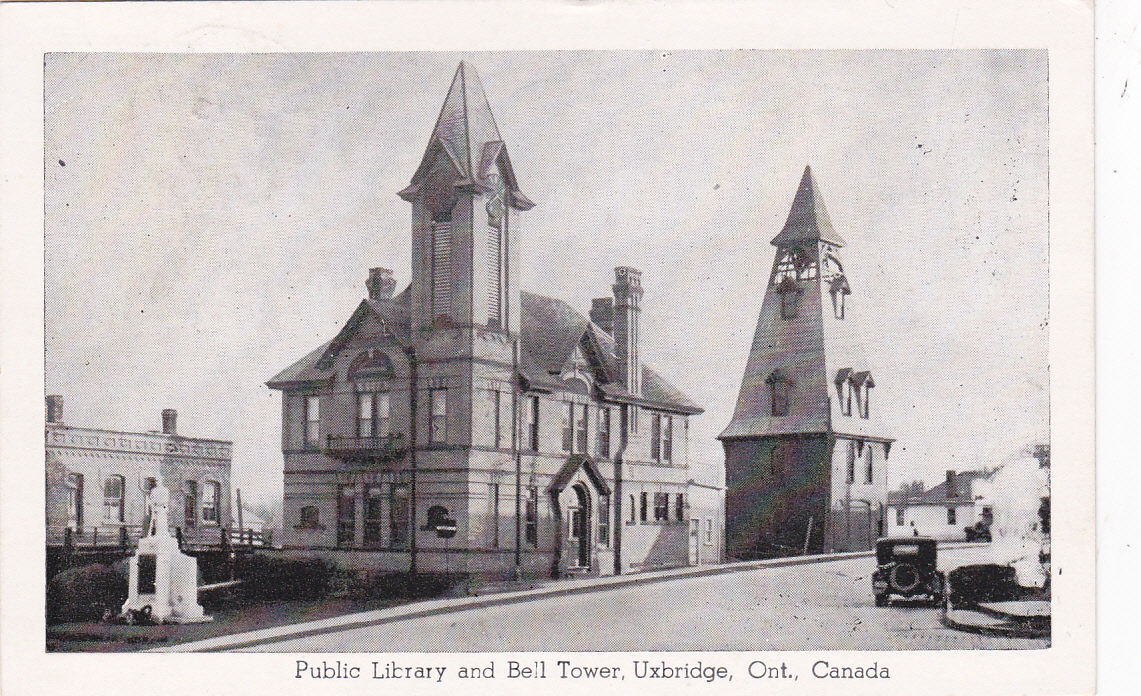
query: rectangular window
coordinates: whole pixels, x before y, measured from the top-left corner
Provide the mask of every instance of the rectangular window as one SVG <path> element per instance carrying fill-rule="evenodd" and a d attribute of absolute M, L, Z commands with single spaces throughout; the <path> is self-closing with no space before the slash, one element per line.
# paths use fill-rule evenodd
<path fill-rule="evenodd" d="M 525 531 L 526 541 L 533 546 L 537 546 L 538 534 L 538 488 L 532 485 L 528 490 L 528 495 L 526 500 L 525 517 Z"/>
<path fill-rule="evenodd" d="M 639 517 L 641 522 L 645 523 L 648 519 L 648 492 L 641 492 L 640 497 Z"/>
<path fill-rule="evenodd" d="M 855 443 L 849 440 L 847 450 L 847 460 L 846 483 L 853 483 L 855 479 L 855 461 L 856 457 L 855 452 Z"/>
<path fill-rule="evenodd" d="M 896 526 L 903 526 L 905 522 L 904 521 L 904 508 L 896 508 Z"/>
<path fill-rule="evenodd" d="M 104 500 L 103 505 L 104 513 L 103 517 L 104 521 L 119 522 L 125 521 L 125 481 L 123 476 L 113 475 L 107 477 L 104 482 Z"/>
<path fill-rule="evenodd" d="M 661 461 L 661 436 L 662 430 L 661 425 L 661 415 L 654 413 L 651 418 L 651 442 L 650 440 L 651 451 L 650 456 L 653 461 Z"/>
<path fill-rule="evenodd" d="M 663 461 L 668 462 L 672 461 L 672 439 L 673 435 L 672 422 L 673 424 L 672 416 L 663 416 L 662 439 L 662 457 Z"/>
<path fill-rule="evenodd" d="M 956 525 L 956 509 L 952 507 L 947 508 L 947 525 Z"/>
<path fill-rule="evenodd" d="M 865 483 L 869 484 L 873 483 L 874 477 L 874 447 L 870 444 L 865 446 L 866 465 L 865 470 Z"/>
<path fill-rule="evenodd" d="M 69 525 L 76 530 L 81 529 L 83 524 L 83 486 L 84 478 L 82 474 L 74 473 L 69 473 L 67 479 L 69 491 L 68 506 Z"/>
<path fill-rule="evenodd" d="M 636 522 L 636 514 L 637 514 L 635 501 L 635 497 L 631 494 L 629 497 L 629 522 L 632 523 Z"/>
<path fill-rule="evenodd" d="M 583 404 L 575 408 L 578 417 L 575 424 L 576 436 L 576 452 L 583 454 L 587 454 L 588 432 L 588 405 Z"/>
<path fill-rule="evenodd" d="M 494 442 L 493 446 L 497 449 L 501 448 L 502 444 L 501 411 L 501 406 L 502 396 L 500 391 L 494 390 L 492 393 L 492 404 L 494 411 Z"/>
<path fill-rule="evenodd" d="M 377 485 L 367 487 L 364 505 L 364 546 L 375 548 L 380 546 L 382 542 L 383 507 L 384 491 L 382 487 Z"/>
<path fill-rule="evenodd" d="M 714 542 L 714 533 L 713 518 L 705 518 L 705 545 L 712 545 Z"/>
<path fill-rule="evenodd" d="M 410 495 L 408 486 L 393 484 L 390 489 L 390 548 L 400 550 L 409 548 L 410 511 Z"/>
<path fill-rule="evenodd" d="M 305 397 L 305 442 L 306 446 L 313 447 L 319 446 L 320 442 L 320 396 L 312 395 Z"/>
<path fill-rule="evenodd" d="M 202 492 L 202 520 L 207 523 L 214 524 L 219 524 L 220 486 L 219 482 L 207 481 Z"/>
<path fill-rule="evenodd" d="M 450 260 L 451 246 L 451 221 L 442 221 L 432 223 L 431 297 L 433 322 L 441 316 L 450 315 L 451 285 Z"/>
<path fill-rule="evenodd" d="M 375 395 L 375 414 L 376 414 L 374 427 L 375 435 L 379 437 L 387 437 L 391 432 L 391 402 L 389 393 L 382 392 Z"/>
<path fill-rule="evenodd" d="M 356 507 L 355 490 L 355 485 L 343 485 L 339 487 L 338 506 L 337 547 L 350 547 L 354 544 L 355 538 Z"/>
<path fill-rule="evenodd" d="M 362 438 L 368 438 L 374 435 L 373 423 L 374 409 L 374 395 L 370 393 L 360 393 L 358 396 L 358 436 Z"/>
<path fill-rule="evenodd" d="M 539 451 L 539 423 L 540 401 L 539 396 L 531 396 L 529 402 L 528 442 L 530 451 Z"/>
<path fill-rule="evenodd" d="M 198 502 L 197 481 L 186 481 L 184 484 L 184 524 L 188 529 L 196 527 Z"/>
<path fill-rule="evenodd" d="M 443 388 L 430 389 L 430 398 L 431 416 L 429 432 L 429 441 L 433 443 L 445 443 L 447 439 L 447 389 Z"/>
<path fill-rule="evenodd" d="M 669 497 L 668 493 L 654 493 L 654 520 L 657 522 L 669 522 Z"/>
<path fill-rule="evenodd" d="M 562 415 L 562 450 L 566 452 L 571 452 L 573 447 L 573 433 L 572 424 L 574 407 L 574 403 L 565 403 Z"/>
<path fill-rule="evenodd" d="M 597 455 L 603 458 L 609 458 L 610 454 L 610 409 L 607 407 L 599 407 L 598 412 L 598 419 L 596 435 L 596 447 Z"/>
<path fill-rule="evenodd" d="M 675 520 L 678 522 L 683 522 L 685 518 L 685 499 L 683 493 L 677 493 L 675 497 Z"/>
<path fill-rule="evenodd" d="M 604 546 L 609 546 L 610 542 L 610 517 L 609 498 L 605 495 L 599 496 L 598 513 L 598 531 L 599 543 Z"/>

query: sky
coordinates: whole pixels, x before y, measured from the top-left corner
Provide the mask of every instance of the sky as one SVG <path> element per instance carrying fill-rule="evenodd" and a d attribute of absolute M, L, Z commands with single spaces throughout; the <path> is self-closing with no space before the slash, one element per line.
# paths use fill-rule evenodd
<path fill-rule="evenodd" d="M 368 267 L 393 268 L 400 288 L 410 279 L 410 205 L 396 197 L 418 165 L 456 65 L 463 58 L 477 68 L 524 193 L 538 205 L 523 215 L 521 287 L 568 301 L 586 315 L 593 297 L 609 296 L 615 265 L 632 265 L 643 270 L 642 357 L 706 410 L 691 423 L 690 456 L 714 479 L 725 462 L 717 437 L 732 415 L 775 249 L 768 242 L 781 229 L 805 164 L 811 165 L 834 227 L 848 242 L 843 256 L 852 289 L 848 316 L 861 322 L 883 416 L 896 442 L 888 462 L 890 486 L 917 479 L 937 484 L 946 469 L 993 467 L 1049 435 L 1048 84 L 1044 51 L 617 51 L 318 54 L 47 54 L 45 62 L 45 363 L 47 392 L 65 396 L 65 421 L 74 425 L 140 431 L 159 429 L 161 408 L 178 408 L 180 434 L 233 441 L 233 483 L 248 501 L 270 501 L 281 496 L 280 395 L 263 384 L 277 372 L 336 334 L 364 295 Z"/>

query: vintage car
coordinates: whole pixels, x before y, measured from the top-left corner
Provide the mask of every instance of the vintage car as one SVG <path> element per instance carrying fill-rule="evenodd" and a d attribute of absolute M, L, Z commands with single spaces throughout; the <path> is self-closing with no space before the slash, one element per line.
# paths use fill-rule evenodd
<path fill-rule="evenodd" d="M 937 605 L 943 601 L 944 580 L 936 565 L 937 548 L 935 539 L 923 537 L 882 538 L 876 543 L 877 570 L 873 573 L 872 582 L 876 606 L 886 606 L 892 594 L 908 598 L 924 595 Z"/>

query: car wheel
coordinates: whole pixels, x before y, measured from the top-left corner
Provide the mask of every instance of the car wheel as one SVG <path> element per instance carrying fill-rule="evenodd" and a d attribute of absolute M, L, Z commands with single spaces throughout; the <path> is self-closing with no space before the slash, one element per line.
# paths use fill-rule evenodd
<path fill-rule="evenodd" d="M 875 605 L 878 607 L 883 607 L 888 605 L 889 601 L 889 596 L 885 594 L 875 594 Z"/>

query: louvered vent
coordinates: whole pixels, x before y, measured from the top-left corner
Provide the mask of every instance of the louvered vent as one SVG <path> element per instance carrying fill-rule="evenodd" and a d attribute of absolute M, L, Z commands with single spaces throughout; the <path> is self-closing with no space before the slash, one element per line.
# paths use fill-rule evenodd
<path fill-rule="evenodd" d="M 501 313 L 502 301 L 502 232 L 500 226 L 488 226 L 487 262 L 488 272 L 488 326 L 502 326 L 502 317 Z"/>
<path fill-rule="evenodd" d="M 433 319 L 442 315 L 450 315 L 451 287 L 450 251 L 451 243 L 451 222 L 433 222 L 432 229 L 432 310 Z"/>

